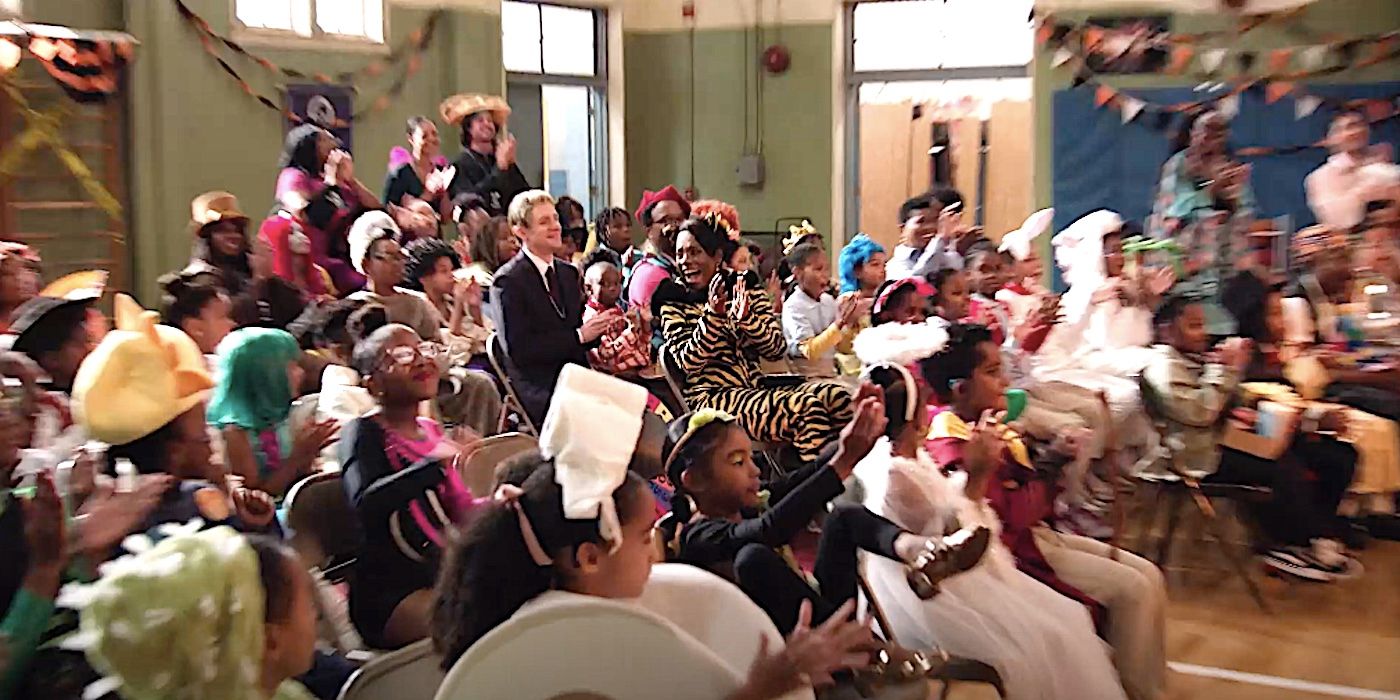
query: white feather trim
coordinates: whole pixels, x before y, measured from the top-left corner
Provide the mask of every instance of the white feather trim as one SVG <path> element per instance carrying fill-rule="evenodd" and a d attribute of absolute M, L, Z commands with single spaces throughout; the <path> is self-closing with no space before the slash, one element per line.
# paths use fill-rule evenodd
<path fill-rule="evenodd" d="M 864 365 L 869 365 L 887 362 L 905 366 L 931 356 L 941 350 L 949 339 L 945 329 L 925 323 L 915 324 L 886 323 L 862 331 L 853 341 L 854 352 Z"/>

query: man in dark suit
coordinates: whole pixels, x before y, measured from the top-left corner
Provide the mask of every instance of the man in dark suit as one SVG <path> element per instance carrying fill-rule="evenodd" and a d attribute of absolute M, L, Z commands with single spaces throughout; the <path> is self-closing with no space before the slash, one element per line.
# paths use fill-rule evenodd
<path fill-rule="evenodd" d="M 541 426 L 549 405 L 555 383 L 564 365 L 572 363 L 588 366 L 586 351 L 595 346 L 600 335 L 616 318 L 611 315 L 598 315 L 586 323 L 582 322 L 584 303 L 580 275 L 576 267 L 557 261 L 554 256 L 561 245 L 561 226 L 552 197 L 539 189 L 518 194 L 509 207 L 508 221 L 523 244 L 522 250 L 495 273 L 491 294 L 497 305 L 498 329 L 505 342 L 506 351 L 513 365 L 512 380 L 527 413 L 537 427 Z"/>

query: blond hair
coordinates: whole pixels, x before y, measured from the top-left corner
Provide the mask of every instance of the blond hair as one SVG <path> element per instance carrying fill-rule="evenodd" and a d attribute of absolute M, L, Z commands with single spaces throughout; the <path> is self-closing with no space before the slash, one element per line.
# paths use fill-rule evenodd
<path fill-rule="evenodd" d="M 555 199 L 545 191 L 536 189 L 523 192 L 515 196 L 508 209 L 508 223 L 514 227 L 526 227 L 530 225 L 529 217 L 536 205 L 543 204 L 555 205 Z"/>

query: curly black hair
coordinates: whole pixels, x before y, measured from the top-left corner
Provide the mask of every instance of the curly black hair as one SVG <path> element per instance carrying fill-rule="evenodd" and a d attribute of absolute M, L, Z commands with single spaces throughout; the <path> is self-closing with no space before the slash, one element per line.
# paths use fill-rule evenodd
<path fill-rule="evenodd" d="M 919 370 L 924 380 L 934 392 L 939 400 L 946 403 L 952 400 L 952 386 L 955 381 L 969 379 L 984 359 L 979 349 L 981 343 L 992 343 L 992 335 L 988 328 L 979 324 L 960 324 L 952 324 L 948 329 L 949 338 L 942 350 L 919 362 Z"/>
<path fill-rule="evenodd" d="M 423 238 L 412 241 L 404 249 L 406 260 L 405 271 L 403 283 L 406 288 L 422 291 L 421 279 L 433 273 L 439 259 L 445 258 L 449 259 L 454 270 L 461 266 L 460 258 L 449 243 L 437 238 Z"/>

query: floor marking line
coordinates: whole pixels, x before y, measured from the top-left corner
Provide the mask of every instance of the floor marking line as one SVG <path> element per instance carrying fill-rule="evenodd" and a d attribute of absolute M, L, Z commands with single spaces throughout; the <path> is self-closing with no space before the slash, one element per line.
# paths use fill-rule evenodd
<path fill-rule="evenodd" d="M 1268 675 L 1245 672 L 1178 662 L 1168 662 L 1168 666 L 1171 670 L 1184 674 L 1232 681 L 1249 684 L 1362 700 L 1400 700 L 1400 693 L 1396 693 Z"/>

